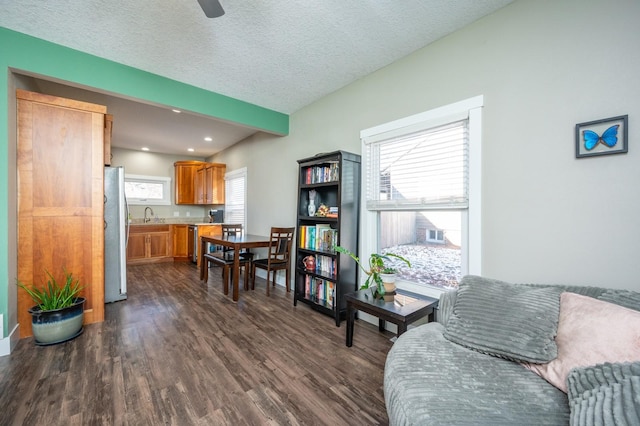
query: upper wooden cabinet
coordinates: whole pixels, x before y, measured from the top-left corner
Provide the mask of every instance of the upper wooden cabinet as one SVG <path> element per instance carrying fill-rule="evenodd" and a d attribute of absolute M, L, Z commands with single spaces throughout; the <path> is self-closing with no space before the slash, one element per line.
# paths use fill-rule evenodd
<path fill-rule="evenodd" d="M 204 183 L 204 204 L 224 204 L 225 200 L 224 186 L 224 177 L 227 165 L 219 163 L 212 163 L 205 166 Z"/>
<path fill-rule="evenodd" d="M 200 161 L 179 161 L 174 163 L 175 175 L 175 204 L 196 204 L 195 185 L 196 174 L 198 169 L 202 168 L 205 163 Z"/>
<path fill-rule="evenodd" d="M 205 195 L 205 167 L 203 166 L 196 170 L 196 173 L 194 187 L 195 200 L 195 204 L 204 204 L 205 202 L 204 193 Z"/>
<path fill-rule="evenodd" d="M 209 163 L 197 161 L 179 161 L 174 163 L 175 169 L 175 194 L 176 204 L 224 204 L 225 200 L 224 191 L 224 176 L 226 169 L 226 165 L 221 163 Z"/>

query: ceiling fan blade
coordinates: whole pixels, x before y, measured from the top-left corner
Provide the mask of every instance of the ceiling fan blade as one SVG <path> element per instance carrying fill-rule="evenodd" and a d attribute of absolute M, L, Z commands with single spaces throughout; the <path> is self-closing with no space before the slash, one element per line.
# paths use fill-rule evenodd
<path fill-rule="evenodd" d="M 222 16 L 225 13 L 219 1 L 217 0 L 198 0 L 198 2 L 202 8 L 205 14 L 209 18 L 214 18 Z"/>

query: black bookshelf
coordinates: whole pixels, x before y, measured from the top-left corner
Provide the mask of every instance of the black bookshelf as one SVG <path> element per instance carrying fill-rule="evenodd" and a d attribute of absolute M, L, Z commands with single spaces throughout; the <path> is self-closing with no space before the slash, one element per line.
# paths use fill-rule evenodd
<path fill-rule="evenodd" d="M 343 151 L 334 151 L 299 160 L 297 216 L 297 236 L 295 245 L 296 261 L 295 265 L 294 306 L 300 301 L 320 312 L 333 317 L 337 327 L 346 316 L 346 302 L 343 295 L 357 290 L 357 265 L 347 255 L 336 253 L 332 246 L 339 245 L 347 248 L 357 254 L 359 226 L 361 160 L 359 155 Z M 309 208 L 311 191 L 315 191 L 315 214 L 310 215 Z M 309 270 L 305 264 L 305 259 L 310 257 L 315 258 L 316 268 Z M 319 215 L 320 205 L 327 206 L 326 216 Z"/>

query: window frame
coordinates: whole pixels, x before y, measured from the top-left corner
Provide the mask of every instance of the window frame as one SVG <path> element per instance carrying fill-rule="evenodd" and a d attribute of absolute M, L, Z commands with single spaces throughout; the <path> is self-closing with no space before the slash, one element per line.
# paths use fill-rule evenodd
<path fill-rule="evenodd" d="M 429 229 L 427 230 L 426 241 L 428 242 L 440 244 L 444 244 L 445 240 L 444 233 L 444 231 L 439 229 Z M 431 233 L 435 233 L 435 237 L 431 237 Z"/>
<path fill-rule="evenodd" d="M 468 208 L 462 210 L 462 225 L 461 230 L 463 238 L 462 263 L 462 274 L 481 275 L 482 258 L 481 253 L 481 170 L 482 134 L 482 109 L 485 102 L 481 95 L 366 129 L 360 131 L 362 159 L 363 165 L 368 161 L 365 141 L 378 138 L 399 136 L 420 130 L 432 128 L 464 119 L 468 119 Z M 371 211 L 366 208 L 366 191 L 361 192 L 361 228 L 360 253 L 366 254 L 377 252 L 380 231 L 377 218 L 379 211 Z M 400 279 L 397 283 L 399 288 L 437 298 L 444 290 L 419 284 Z M 366 182 L 367 167 L 362 167 L 362 182 Z M 360 282 L 365 282 L 361 273 Z"/>
<path fill-rule="evenodd" d="M 125 174 L 124 181 L 127 182 L 139 182 L 155 184 L 163 184 L 163 198 L 159 200 L 155 199 L 151 199 L 127 197 L 127 201 L 129 205 L 172 205 L 171 194 L 171 177 L 147 176 L 148 175 Z"/>
<path fill-rule="evenodd" d="M 224 216 L 225 214 L 224 223 L 232 223 L 227 220 L 229 212 L 228 204 L 227 203 L 230 199 L 230 192 L 227 186 L 229 181 L 236 179 L 242 178 L 244 179 L 243 188 L 243 224 L 242 222 L 243 229 L 246 233 L 247 217 L 247 182 L 248 178 L 247 173 L 247 168 L 243 167 L 232 171 L 226 172 L 224 176 L 225 184 L 225 199 Z"/>

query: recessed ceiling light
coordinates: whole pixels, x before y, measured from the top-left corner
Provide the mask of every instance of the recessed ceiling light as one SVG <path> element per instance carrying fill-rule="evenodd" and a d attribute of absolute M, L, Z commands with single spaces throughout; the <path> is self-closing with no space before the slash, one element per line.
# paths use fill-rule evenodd
<path fill-rule="evenodd" d="M 211 142 L 212 140 L 212 138 L 210 137 L 205 137 L 204 140 L 208 142 Z"/>
<path fill-rule="evenodd" d="M 145 151 L 149 151 L 149 148 L 147 147 L 142 147 L 142 150 Z"/>
<path fill-rule="evenodd" d="M 189 153 L 190 152 L 194 152 L 195 150 L 192 148 L 188 148 Z"/>
<path fill-rule="evenodd" d="M 179 113 L 177 114 L 181 113 L 181 110 L 177 109 L 173 109 L 171 110 L 175 113 Z"/>

